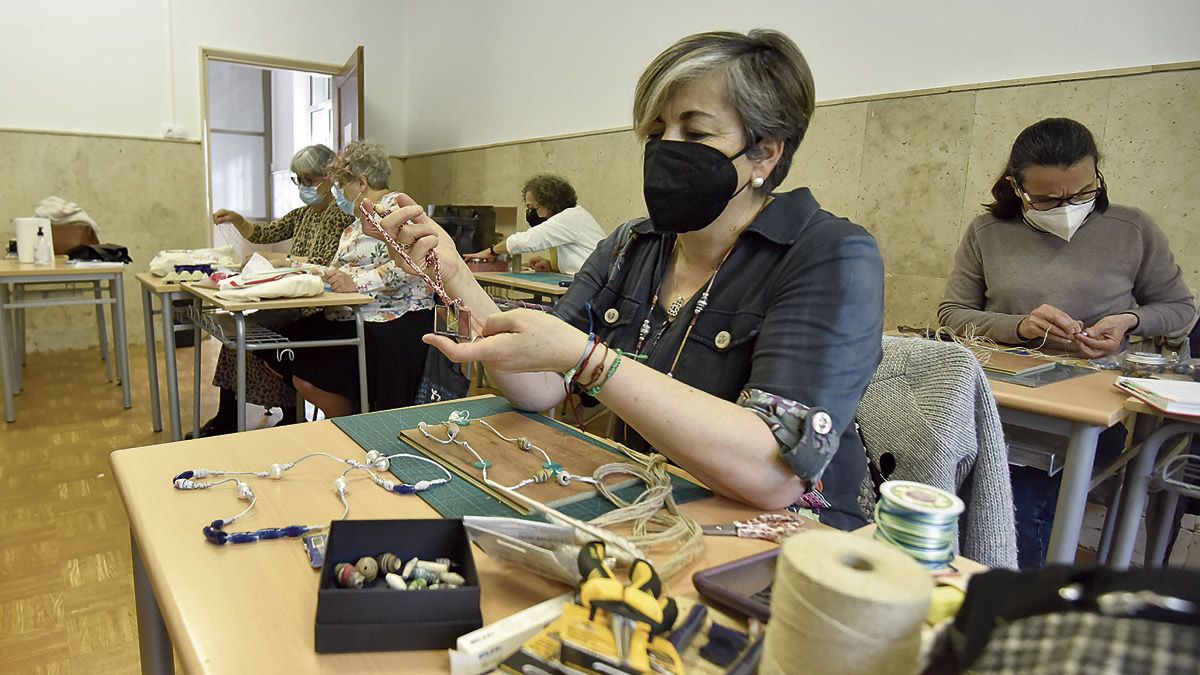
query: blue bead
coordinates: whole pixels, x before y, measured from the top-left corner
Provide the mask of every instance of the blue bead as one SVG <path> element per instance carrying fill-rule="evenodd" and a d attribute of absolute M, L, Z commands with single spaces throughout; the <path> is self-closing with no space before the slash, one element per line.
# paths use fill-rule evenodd
<path fill-rule="evenodd" d="M 281 529 L 277 528 L 268 528 L 257 531 L 258 538 L 262 540 L 277 539 L 283 537 L 284 535 Z"/>
<path fill-rule="evenodd" d="M 183 472 L 179 474 L 172 480 L 172 484 L 175 481 L 182 479 L 189 479 L 194 476 L 194 472 L 190 470 Z"/>
<path fill-rule="evenodd" d="M 253 543 L 259 540 L 257 533 L 251 532 L 240 532 L 238 533 L 233 533 L 228 536 L 229 543 L 238 544 Z"/>
<path fill-rule="evenodd" d="M 414 494 L 416 491 L 413 485 L 407 484 L 398 484 L 394 489 L 395 493 L 405 495 L 410 494 Z"/>
<path fill-rule="evenodd" d="M 480 461 L 476 461 L 473 466 L 478 469 L 486 469 L 492 467 L 492 462 L 485 460 Z"/>
<path fill-rule="evenodd" d="M 563 466 L 561 464 L 554 462 L 549 462 L 547 463 L 543 463 L 542 467 L 548 470 L 557 472 L 563 470 Z"/>
<path fill-rule="evenodd" d="M 295 525 L 282 528 L 281 529 L 282 536 L 291 537 L 297 537 L 301 536 L 307 532 L 309 528 L 303 525 Z"/>
<path fill-rule="evenodd" d="M 203 532 L 208 541 L 216 545 L 221 545 L 225 544 L 230 535 L 219 529 L 210 526 L 204 528 Z"/>

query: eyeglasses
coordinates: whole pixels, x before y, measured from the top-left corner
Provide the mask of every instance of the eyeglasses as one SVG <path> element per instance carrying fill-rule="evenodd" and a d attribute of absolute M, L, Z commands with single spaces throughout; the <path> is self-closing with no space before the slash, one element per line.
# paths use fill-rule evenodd
<path fill-rule="evenodd" d="M 302 177 L 292 176 L 290 179 L 294 186 L 299 186 L 314 187 L 320 185 L 327 178 L 323 176 L 319 177 Z"/>
<path fill-rule="evenodd" d="M 1031 209 L 1038 211 L 1048 211 L 1066 205 L 1077 205 L 1089 203 L 1095 200 L 1104 189 L 1102 174 L 1098 172 L 1096 178 L 1096 186 L 1065 197 L 1040 197 L 1036 200 L 1011 176 L 1010 180 L 1024 198 Z"/>

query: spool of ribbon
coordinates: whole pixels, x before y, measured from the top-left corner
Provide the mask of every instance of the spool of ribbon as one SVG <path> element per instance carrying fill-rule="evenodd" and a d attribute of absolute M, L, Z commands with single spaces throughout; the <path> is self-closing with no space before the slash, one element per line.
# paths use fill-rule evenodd
<path fill-rule="evenodd" d="M 842 673 L 912 673 L 918 671 L 922 624 L 930 601 L 932 583 L 927 572 L 911 558 L 881 543 L 835 530 L 803 532 L 784 541 L 778 560 L 772 594 L 772 615 L 767 629 L 759 672 L 765 674 L 809 672 L 831 675 Z"/>

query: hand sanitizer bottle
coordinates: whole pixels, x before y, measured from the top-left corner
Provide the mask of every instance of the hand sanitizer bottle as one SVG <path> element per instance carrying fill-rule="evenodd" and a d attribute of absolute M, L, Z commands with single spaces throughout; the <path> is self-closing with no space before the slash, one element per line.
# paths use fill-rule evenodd
<path fill-rule="evenodd" d="M 34 249 L 34 261 L 36 265 L 43 266 L 48 266 L 52 264 L 53 260 L 53 254 L 48 240 L 45 235 L 43 227 L 39 227 Z"/>

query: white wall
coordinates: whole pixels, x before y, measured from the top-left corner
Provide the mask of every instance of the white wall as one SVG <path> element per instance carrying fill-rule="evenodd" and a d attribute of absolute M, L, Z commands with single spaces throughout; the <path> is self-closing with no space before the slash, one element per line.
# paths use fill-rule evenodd
<path fill-rule="evenodd" d="M 183 126 L 189 138 L 199 139 L 201 110 L 200 47 L 204 47 L 342 65 L 358 45 L 365 45 L 365 125 L 368 135 L 392 149 L 402 144 L 402 53 L 397 37 L 401 8 L 390 0 L 357 0 L 352 3 L 335 3 L 322 0 L 137 0 L 50 0 L 32 3 L 5 2 L 0 18 L 0 128 L 11 128 L 160 137 L 167 125 Z"/>
<path fill-rule="evenodd" d="M 469 1 L 409 3 L 404 8 L 404 81 L 411 94 L 405 101 L 406 152 L 413 153 L 592 130 L 629 126 L 633 85 L 647 62 L 678 38 L 697 31 L 772 28 L 785 32 L 798 43 L 813 67 L 820 100 L 1028 77 L 1195 60 L 1200 60 L 1200 3 L 1193 0 L 1095 0 L 1070 2 L 953 0 L 928 1 L 864 0 L 843 3 L 824 0 L 690 0 L 686 2 L 623 0 L 557 2 L 550 0 Z"/>

